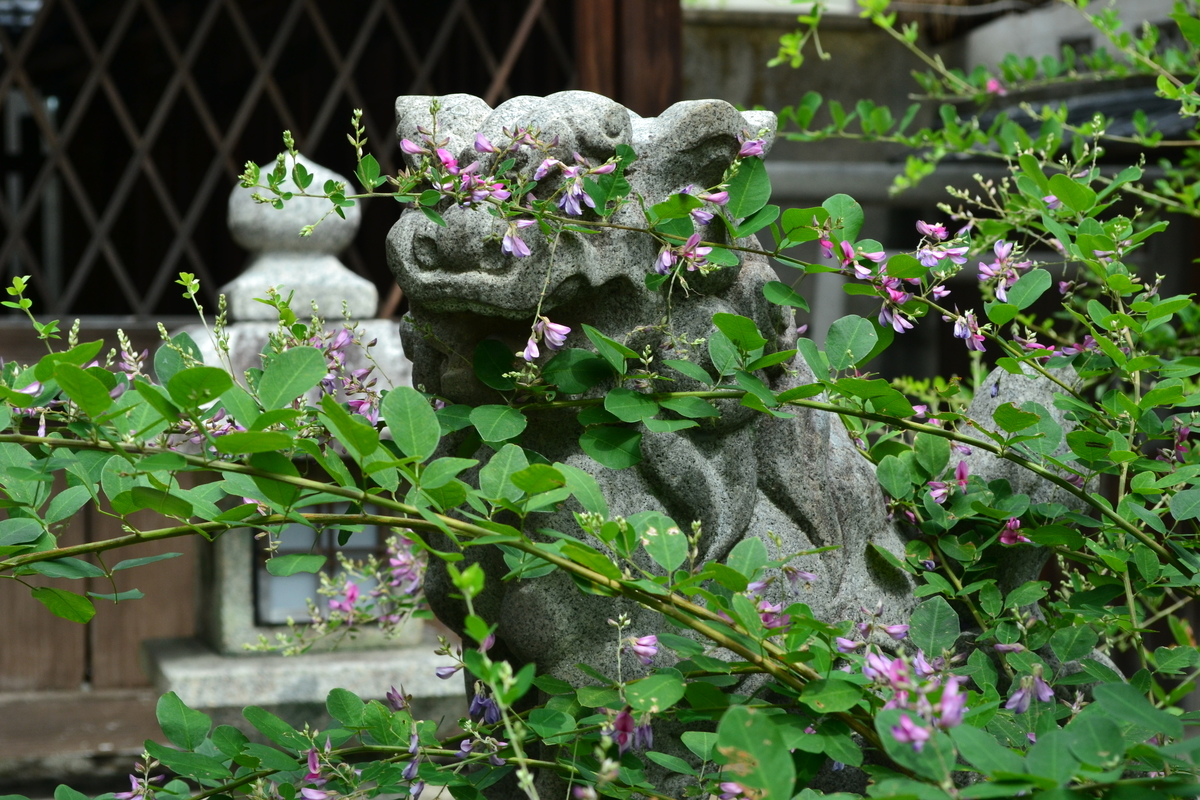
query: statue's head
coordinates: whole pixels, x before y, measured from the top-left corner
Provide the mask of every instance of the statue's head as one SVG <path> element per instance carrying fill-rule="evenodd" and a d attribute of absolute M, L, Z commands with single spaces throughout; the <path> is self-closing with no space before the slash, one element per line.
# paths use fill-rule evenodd
<path fill-rule="evenodd" d="M 644 280 L 658 255 L 659 244 L 648 234 L 614 228 L 600 228 L 593 234 L 567 232 L 551 241 L 532 228 L 521 232 L 532 253 L 522 259 L 502 251 L 501 238 L 509 227 L 481 205 L 443 209 L 444 228 L 413 207 L 404 211 L 388 238 L 389 264 L 409 300 L 413 321 L 435 329 L 423 345 L 409 335 L 405 346 L 417 350 L 436 340 L 435 349 L 454 350 L 469 358 L 479 340 L 495 336 L 521 350 L 540 298 L 542 313 L 579 329 L 575 323 L 605 321 L 614 333 L 626 333 L 661 316 L 661 298 L 646 290 Z M 638 157 L 625 171 L 626 178 L 648 207 L 692 186 L 701 189 L 716 185 L 737 155 L 742 137 L 762 137 L 769 148 L 777 122 L 770 112 L 740 112 L 722 100 L 678 102 L 657 118 L 642 118 L 610 99 L 592 93 L 572 91 L 539 98 L 520 95 L 491 110 L 481 99 L 466 94 L 440 97 L 435 136 L 463 168 L 479 160 L 481 174 L 487 174 L 499 159 L 516 158 L 515 170 L 530 176 L 545 157 L 573 166 L 577 156 L 596 166 L 616 156 L 621 145 L 630 146 Z M 450 357 L 440 370 L 416 376 L 429 387 L 466 402 L 471 398 L 469 365 Z M 397 131 L 400 139 L 420 140 L 418 129 L 432 130 L 431 97 L 409 96 L 397 99 Z M 497 154 L 476 152 L 476 133 L 497 144 L 510 142 L 504 130 L 535 129 L 541 142 L 553 142 L 546 154 L 527 147 Z M 723 268 L 705 277 L 688 276 L 695 297 L 720 295 L 736 282 L 742 265 Z M 639 203 L 630 201 L 606 220 L 618 226 L 645 227 L 645 217 Z M 557 170 L 539 181 L 532 194 L 541 199 L 549 199 L 563 180 Z M 728 235 L 718 223 L 701 232 L 706 240 L 721 241 Z M 585 207 L 582 221 L 601 219 Z M 422 156 L 405 154 L 413 167 Z"/>

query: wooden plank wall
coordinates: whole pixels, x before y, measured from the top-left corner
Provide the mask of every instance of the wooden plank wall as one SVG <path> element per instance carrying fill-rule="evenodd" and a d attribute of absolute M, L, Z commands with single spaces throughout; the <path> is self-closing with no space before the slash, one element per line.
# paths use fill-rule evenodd
<path fill-rule="evenodd" d="M 643 116 L 655 116 L 680 98 L 682 86 L 682 12 L 679 0 L 575 0 L 576 48 L 579 88 L 608 96 Z"/>

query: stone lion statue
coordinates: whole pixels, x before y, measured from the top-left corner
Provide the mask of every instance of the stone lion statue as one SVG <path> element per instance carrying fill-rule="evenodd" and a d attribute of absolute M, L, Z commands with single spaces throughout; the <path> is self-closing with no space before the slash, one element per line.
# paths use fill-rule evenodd
<path fill-rule="evenodd" d="M 657 509 L 686 529 L 697 519 L 701 524 L 700 560 L 722 560 L 745 537 L 760 537 L 773 559 L 825 546 L 838 548 L 791 562 L 816 577 L 807 588 L 777 578 L 763 593 L 770 603 L 805 602 L 819 619 L 831 622 L 861 618 L 860 608 L 884 604 L 884 624 L 907 622 L 915 603 L 911 579 L 871 551 L 870 543 L 903 557 L 906 535 L 890 516 L 871 463 L 860 454 L 839 421 L 827 413 L 795 408 L 793 418 L 774 418 L 723 400 L 720 418 L 677 433 L 644 433 L 641 464 L 618 472 L 598 465 L 581 451 L 576 410 L 533 414 L 519 444 L 553 462 L 571 464 L 596 476 L 614 516 Z M 674 343 L 707 338 L 717 311 L 751 317 L 768 341 L 766 353 L 792 349 L 797 335 L 793 312 L 765 301 L 761 288 L 776 277 L 765 258 L 740 252 L 741 262 L 703 277 L 689 272 L 690 293 L 674 292 L 668 320 L 664 295 L 644 288 L 660 245 L 644 233 L 608 227 L 595 235 L 564 233 L 554 248 L 540 236 L 525 236 L 533 253 L 521 260 L 503 252 L 499 239 L 506 225 L 480 207 L 444 210 L 444 228 L 414 209 L 405 210 L 387 238 L 389 265 L 411 304 L 402 328 L 405 349 L 414 362 L 413 383 L 458 404 L 498 403 L 503 397 L 474 378 L 470 357 L 479 341 L 496 338 L 516 352 L 523 348 L 544 286 L 542 313 L 572 328 L 567 347 L 591 348 L 580 327 L 585 322 L 641 353 L 647 347 L 657 359 L 686 357 L 715 374 L 703 345 L 681 354 Z M 575 152 L 597 165 L 612 157 L 618 145 L 630 145 L 638 156 L 625 175 L 649 206 L 689 187 L 713 187 L 739 151 L 739 136 L 762 137 L 770 147 L 777 121 L 769 111 L 740 112 L 723 100 L 680 101 L 656 118 L 645 118 L 600 95 L 574 91 L 543 97 L 518 96 L 493 109 L 476 96 L 452 95 L 440 98 L 436 135 L 461 165 L 510 156 L 474 152 L 475 133 L 504 142 L 503 130 L 531 126 L 556 143 L 551 156 L 572 164 Z M 616 631 L 608 622 L 622 612 L 631 615 L 630 635 L 641 636 L 668 628 L 658 615 L 625 600 L 583 594 L 561 571 L 533 580 L 501 581 L 509 571 L 498 549 L 469 547 L 465 556 L 482 564 L 489 582 L 476 611 L 499 626 L 492 654 L 581 686 L 594 681 L 574 666 L 582 661 L 609 675 L 616 675 Z M 465 609 L 437 560 L 427 576 L 426 595 L 437 617 L 461 633 Z M 397 99 L 398 135 L 412 140 L 433 127 L 428 96 Z M 813 382 L 812 374 L 799 358 L 759 374 L 774 392 Z M 578 509 L 573 500 L 557 513 L 541 514 L 527 527 L 581 533 L 571 513 Z M 675 382 L 656 382 L 655 391 L 691 391 L 708 387 L 660 366 Z M 626 203 L 610 220 L 617 225 L 645 225 L 638 203 Z M 531 174 L 542 156 L 522 148 L 516 168 Z M 656 733 L 656 749 L 679 753 L 666 727 Z M 627 655 L 623 665 L 626 680 L 647 670 Z M 702 232 L 705 239 L 721 241 L 724 229 L 715 223 Z M 555 183 L 548 177 L 534 192 L 547 198 Z M 654 663 L 668 665 L 672 656 L 664 649 Z"/>

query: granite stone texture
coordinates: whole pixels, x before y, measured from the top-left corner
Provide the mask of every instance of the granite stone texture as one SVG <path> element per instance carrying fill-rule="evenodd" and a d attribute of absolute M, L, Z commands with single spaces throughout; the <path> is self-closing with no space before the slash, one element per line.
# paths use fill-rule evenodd
<path fill-rule="evenodd" d="M 254 201 L 253 195 L 264 191 L 237 186 L 231 191 L 228 207 L 228 224 L 235 241 L 253 253 L 245 271 L 221 290 L 230 297 L 230 314 L 233 321 L 276 319 L 275 310 L 254 300 L 265 296 L 268 287 L 279 287 L 283 296 L 294 293 L 292 308 L 302 318 L 307 317 L 314 303 L 326 319 L 341 317 L 344 306 L 352 318 L 367 319 L 374 316 L 378 305 L 378 291 L 372 282 L 350 271 L 336 256 L 354 239 L 361 219 L 361 211 L 357 205 L 344 209 L 345 220 L 334 214 L 324 217 L 331 207 L 329 200 L 295 196 L 280 209 Z M 349 180 L 299 155 L 298 160 L 314 177 L 308 191 L 320 193 L 327 179 L 349 184 Z M 323 218 L 309 237 L 300 237 L 300 229 Z M 290 174 L 280 187 L 287 191 L 297 191 Z M 264 172 L 274 166 L 264 165 Z"/>
<path fill-rule="evenodd" d="M 675 433 L 644 433 L 641 464 L 619 472 L 602 467 L 581 452 L 575 410 L 533 413 L 519 444 L 551 461 L 575 466 L 597 477 L 614 517 L 650 510 L 664 512 L 684 528 L 701 523 L 700 560 L 723 560 L 743 539 L 758 537 L 773 559 L 831 545 L 837 549 L 790 562 L 818 578 L 795 588 L 778 573 L 763 595 L 771 603 L 805 602 L 819 619 L 831 622 L 861 618 L 860 607 L 883 603 L 885 624 L 907 622 L 915 603 L 912 580 L 871 551 L 870 544 L 902 557 L 908 533 L 891 518 L 871 464 L 860 455 L 840 421 L 826 413 L 794 408 L 790 418 L 772 418 L 730 401 L 720 401 L 721 418 Z M 641 353 L 647 347 L 656 359 L 687 358 L 714 374 L 706 347 L 686 344 L 712 335 L 712 314 L 727 311 L 752 318 L 767 339 L 766 353 L 792 349 L 797 336 L 793 312 L 765 301 L 762 286 L 776 277 L 764 257 L 740 252 L 741 265 L 723 268 L 703 279 L 689 272 L 690 292 L 674 292 L 669 313 L 663 294 L 647 292 L 643 282 L 658 253 L 658 244 L 645 233 L 609 228 L 591 236 L 563 232 L 555 248 L 533 228 L 521 232 L 533 255 L 519 260 L 500 251 L 503 224 L 481 208 L 450 207 L 442 211 L 447 227 L 437 226 L 416 210 L 405 210 L 388 237 L 389 264 L 411 305 L 401 328 L 415 383 L 453 403 L 504 403 L 501 395 L 477 381 L 470 364 L 475 347 L 484 339 L 498 339 L 517 352 L 523 348 L 544 283 L 547 287 L 541 313 L 572 328 L 565 346 L 592 349 L 580 326 L 585 322 Z M 549 155 L 571 164 L 576 152 L 596 165 L 612 157 L 618 144 L 630 144 L 639 156 L 626 175 L 648 206 L 686 188 L 715 186 L 739 150 L 739 135 L 773 139 L 777 121 L 770 112 L 740 112 L 720 99 L 677 103 L 657 118 L 641 118 L 606 97 L 583 92 L 564 92 L 543 98 L 516 97 L 493 109 L 465 94 L 442 97 L 437 131 L 462 166 L 479 159 L 486 171 L 497 156 L 476 154 L 470 145 L 477 129 L 496 142 L 506 142 L 501 129 L 533 125 L 546 141 L 558 138 Z M 468 548 L 465 561 L 482 565 L 488 582 L 474 609 L 499 628 L 493 654 L 580 686 L 594 682 L 574 666 L 582 661 L 611 676 L 617 673 L 614 629 L 608 621 L 626 612 L 633 637 L 675 629 L 658 614 L 628 600 L 583 594 L 562 571 L 532 580 L 501 581 L 509 569 L 495 548 Z M 438 617 L 461 633 L 465 611 L 440 561 L 432 560 L 425 592 Z M 404 97 L 397 100 L 398 136 L 416 140 L 418 126 L 430 128 L 429 97 Z M 813 382 L 802 360 L 758 372 L 774 392 Z M 559 512 L 531 515 L 526 531 L 548 528 L 580 535 L 573 499 Z M 655 720 L 655 749 L 692 760 L 678 740 L 679 727 Z M 864 773 L 849 770 L 820 778 L 823 789 L 856 788 Z M 645 224 L 640 208 L 631 201 L 613 215 L 611 222 L 635 227 Z M 676 381 L 655 383 L 654 391 L 691 391 L 707 387 L 675 374 Z M 681 778 L 649 766 L 670 795 L 682 789 Z M 518 169 L 531 173 L 542 157 L 523 150 L 515 154 Z M 552 775 L 538 776 L 543 796 L 563 795 Z M 648 671 L 628 655 L 622 667 L 626 681 Z M 724 228 L 714 225 L 700 231 L 707 241 L 728 241 Z M 557 182 L 549 177 L 534 192 L 548 198 Z M 752 677 L 731 690 L 750 694 L 757 683 Z M 661 650 L 654 665 L 669 666 L 671 655 Z M 435 535 L 438 550 L 454 546 Z M 597 397 L 612 387 L 610 383 L 591 391 Z M 458 443 L 443 441 L 448 454 Z"/>

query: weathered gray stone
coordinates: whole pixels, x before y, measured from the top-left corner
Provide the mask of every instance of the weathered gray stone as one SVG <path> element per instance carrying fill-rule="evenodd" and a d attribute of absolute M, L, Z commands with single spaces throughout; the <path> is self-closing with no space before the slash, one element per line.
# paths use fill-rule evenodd
<path fill-rule="evenodd" d="M 351 242 L 359 226 L 361 213 L 357 205 L 344 209 L 345 220 L 333 213 L 318 224 L 310 237 L 300 237 L 301 228 L 319 221 L 330 209 L 329 200 L 294 196 L 281 210 L 252 200 L 257 190 L 238 187 L 231 192 L 228 208 L 228 225 L 236 241 L 251 252 L 252 256 L 245 271 L 221 290 L 230 297 L 230 315 L 233 320 L 275 320 L 275 310 L 254 300 L 265 296 L 267 288 L 279 286 L 282 296 L 294 291 L 292 307 L 303 318 L 315 302 L 325 318 L 341 317 L 344 303 L 353 319 L 373 318 L 378 305 L 378 291 L 372 282 L 351 272 L 336 256 Z M 315 177 L 308 191 L 320 192 L 328 179 L 349 184 L 347 179 L 301 156 L 297 159 Z M 289 175 L 282 185 L 283 190 L 298 191 Z"/>
<path fill-rule="evenodd" d="M 915 604 L 911 579 L 871 551 L 871 544 L 903 557 L 907 533 L 890 518 L 871 464 L 860 455 L 840 421 L 825 413 L 795 408 L 792 418 L 774 418 L 729 401 L 720 401 L 722 418 L 682 432 L 644 434 L 641 465 L 618 472 L 601 467 L 581 452 L 575 411 L 533 413 L 520 444 L 548 459 L 574 465 L 597 477 L 614 516 L 661 510 L 683 527 L 701 522 L 700 560 L 723 560 L 739 541 L 758 536 L 774 559 L 829 545 L 838 549 L 797 559 L 793 565 L 818 575 L 810 588 L 793 589 L 778 573 L 763 595 L 771 603 L 802 601 L 823 621 L 861 618 L 860 607 L 884 603 L 884 623 L 906 622 Z M 714 312 L 729 312 L 751 317 L 768 340 L 766 353 L 792 349 L 797 338 L 793 312 L 766 302 L 761 288 L 776 277 L 764 257 L 742 253 L 742 262 L 703 279 L 688 273 L 691 293 L 675 292 L 669 312 L 662 294 L 645 291 L 644 280 L 658 254 L 658 243 L 642 232 L 609 228 L 594 235 L 562 233 L 550 262 L 550 243 L 526 230 L 532 256 L 519 260 L 500 251 L 501 223 L 483 209 L 454 207 L 443 212 L 447 227 L 439 227 L 418 212 L 405 211 L 388 237 L 389 263 L 411 304 L 403 329 L 406 350 L 414 360 L 414 382 L 454 403 L 501 402 L 499 394 L 476 381 L 470 364 L 478 342 L 495 337 L 517 352 L 523 348 L 545 282 L 542 313 L 573 328 L 566 346 L 591 348 L 580 327 L 584 322 L 657 359 L 686 357 L 713 373 L 707 349 L 686 344 L 712 335 Z M 448 136 L 461 166 L 480 158 L 487 168 L 494 156 L 478 156 L 470 147 L 476 129 L 501 142 L 500 129 L 528 125 L 557 140 L 549 155 L 569 163 L 577 151 L 595 165 L 611 157 L 619 143 L 632 146 L 639 157 L 626 174 L 635 191 L 654 204 L 690 185 L 708 187 L 717 183 L 739 150 L 739 135 L 774 137 L 775 117 L 767 112 L 740 113 L 722 100 L 677 103 L 655 119 L 640 118 L 603 96 L 567 91 L 546 98 L 516 97 L 487 114 L 477 98 L 443 97 L 437 136 Z M 535 580 L 501 581 L 509 570 L 495 548 L 468 548 L 465 558 L 484 567 L 488 585 L 474 603 L 476 612 L 499 626 L 493 655 L 536 665 L 539 670 L 580 686 L 591 681 L 574 666 L 582 661 L 610 675 L 616 674 L 613 617 L 627 612 L 635 637 L 668 629 L 661 617 L 631 601 L 584 594 L 560 571 Z M 465 611 L 440 561 L 434 561 L 426 577 L 426 595 L 438 617 L 461 633 Z M 397 101 L 399 136 L 416 140 L 416 126 L 430 127 L 428 97 Z M 799 360 L 758 373 L 774 392 L 814 381 L 807 367 Z M 526 528 L 578 532 L 573 504 L 557 513 L 533 515 Z M 675 736 L 679 728 L 656 721 L 656 749 L 689 758 Z M 637 203 L 628 203 L 611 220 L 634 228 L 645 223 Z M 654 386 L 661 391 L 707 388 L 686 377 Z M 530 173 L 543 156 L 516 153 L 518 168 Z M 645 668 L 628 657 L 623 666 L 626 679 L 646 673 Z M 724 229 L 714 225 L 701 232 L 708 240 L 724 241 Z M 827 785 L 851 785 L 859 776 L 831 775 Z M 547 198 L 556 184 L 549 178 L 534 191 Z M 454 546 L 435 536 L 439 550 Z M 754 690 L 754 678 L 736 691 Z"/>

